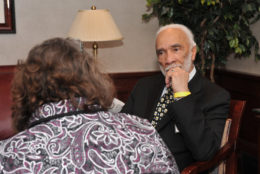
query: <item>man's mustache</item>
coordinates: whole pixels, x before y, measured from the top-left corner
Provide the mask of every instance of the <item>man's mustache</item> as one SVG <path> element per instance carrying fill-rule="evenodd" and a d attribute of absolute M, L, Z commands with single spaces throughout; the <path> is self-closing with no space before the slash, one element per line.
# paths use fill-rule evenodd
<path fill-rule="evenodd" d="M 171 64 L 165 68 L 165 72 L 167 72 L 171 69 L 178 67 L 182 68 L 182 65 L 180 64 Z"/>

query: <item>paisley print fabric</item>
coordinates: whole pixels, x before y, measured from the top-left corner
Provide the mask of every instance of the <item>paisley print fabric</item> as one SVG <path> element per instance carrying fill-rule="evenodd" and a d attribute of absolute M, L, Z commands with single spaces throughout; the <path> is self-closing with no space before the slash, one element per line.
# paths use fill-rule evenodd
<path fill-rule="evenodd" d="M 103 112 L 74 114 L 70 115 L 69 113 L 78 110 L 72 106 L 69 100 L 66 100 L 55 103 L 45 104 L 34 113 L 31 122 L 38 121 L 44 118 L 50 118 L 48 122 L 43 122 L 23 131 L 8 139 L 0 141 L 0 174 L 7 174 L 11 173 L 24 174 L 30 173 L 41 174 L 46 174 L 55 173 L 60 174 L 75 173 L 79 174 L 83 173 L 90 174 L 128 174 L 151 173 L 169 173 L 178 174 L 179 172 L 176 164 L 174 158 L 166 147 L 159 135 L 147 120 L 131 115 L 120 113 Z M 51 117 L 55 115 L 64 114 L 68 115 L 58 118 L 52 119 Z M 79 98 L 81 104 L 85 99 Z"/>

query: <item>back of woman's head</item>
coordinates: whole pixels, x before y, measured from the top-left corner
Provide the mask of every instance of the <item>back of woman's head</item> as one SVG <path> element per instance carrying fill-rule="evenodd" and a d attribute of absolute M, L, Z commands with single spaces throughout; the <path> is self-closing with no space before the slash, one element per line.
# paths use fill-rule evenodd
<path fill-rule="evenodd" d="M 82 51 L 77 43 L 69 39 L 56 38 L 47 40 L 31 49 L 25 62 L 18 62 L 17 71 L 14 78 L 12 88 L 13 106 L 12 106 L 14 125 L 17 130 L 22 130 L 28 127 L 28 122 L 33 112 L 41 105 L 52 102 L 57 102 L 64 99 L 69 99 L 74 103 L 75 107 L 77 106 L 76 98 L 81 97 L 86 97 L 86 103 L 83 109 L 90 105 L 97 104 L 101 106 L 105 110 L 110 106 L 114 97 L 115 91 L 113 84 L 110 78 L 99 70 L 95 60 L 88 55 L 83 49 Z"/>

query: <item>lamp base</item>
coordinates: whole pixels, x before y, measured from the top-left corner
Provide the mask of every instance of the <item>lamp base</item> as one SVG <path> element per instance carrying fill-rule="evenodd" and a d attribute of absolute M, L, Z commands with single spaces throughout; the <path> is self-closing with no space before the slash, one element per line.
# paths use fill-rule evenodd
<path fill-rule="evenodd" d="M 98 46 L 97 42 L 94 42 L 92 46 L 93 50 L 93 54 L 95 59 L 97 59 L 97 54 Z"/>

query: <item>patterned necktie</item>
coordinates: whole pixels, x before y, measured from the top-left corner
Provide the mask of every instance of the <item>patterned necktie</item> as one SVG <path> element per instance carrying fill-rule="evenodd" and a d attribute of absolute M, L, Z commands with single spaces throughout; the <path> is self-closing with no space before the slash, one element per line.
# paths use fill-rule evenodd
<path fill-rule="evenodd" d="M 156 127 L 158 122 L 161 120 L 165 113 L 167 113 L 168 110 L 167 109 L 168 104 L 172 103 L 174 101 L 172 89 L 171 88 L 167 88 L 167 90 L 165 94 L 161 97 L 156 107 L 154 114 L 153 121 L 152 119 L 151 124 L 155 127 Z"/>

